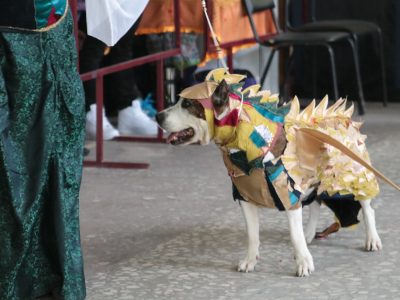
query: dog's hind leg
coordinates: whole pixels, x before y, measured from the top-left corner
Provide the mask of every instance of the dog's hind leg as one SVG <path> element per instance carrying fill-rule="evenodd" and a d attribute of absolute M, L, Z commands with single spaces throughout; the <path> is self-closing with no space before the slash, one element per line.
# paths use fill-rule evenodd
<path fill-rule="evenodd" d="M 307 243 L 311 243 L 314 238 L 315 238 L 316 232 L 320 211 L 320 203 L 316 200 L 314 200 L 309 206 L 309 218 L 305 231 L 305 238 Z"/>
<path fill-rule="evenodd" d="M 254 271 L 256 263 L 259 258 L 259 224 L 258 207 L 255 205 L 241 200 L 240 204 L 245 218 L 248 237 L 248 249 L 246 257 L 241 261 L 239 263 L 238 267 L 238 271 L 243 272 L 249 272 Z"/>
<path fill-rule="evenodd" d="M 376 229 L 375 217 L 375 213 L 370 204 L 371 200 L 360 200 L 361 205 L 364 218 L 366 237 L 365 247 L 367 251 L 374 251 L 381 250 L 382 248 L 382 244 L 379 236 Z"/>
<path fill-rule="evenodd" d="M 309 276 L 314 270 L 313 259 L 308 249 L 305 238 L 303 230 L 302 221 L 302 207 L 292 210 L 287 210 L 287 214 L 289 222 L 289 225 L 291 240 L 293 244 L 295 252 L 296 268 L 296 275 L 300 277 Z"/>

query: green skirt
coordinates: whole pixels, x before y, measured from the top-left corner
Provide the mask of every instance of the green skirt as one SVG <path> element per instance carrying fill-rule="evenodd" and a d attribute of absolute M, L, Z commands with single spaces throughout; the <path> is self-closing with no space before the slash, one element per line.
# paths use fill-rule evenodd
<path fill-rule="evenodd" d="M 79 194 L 82 171 L 82 158 L 84 138 L 84 100 L 82 86 L 77 70 L 77 58 L 73 33 L 72 19 L 69 14 L 59 26 L 47 32 L 41 33 L 0 32 L 0 230 L 0 300 L 29 300 L 54 291 L 64 299 L 78 300 L 85 298 L 85 284 L 80 240 L 79 219 Z"/>

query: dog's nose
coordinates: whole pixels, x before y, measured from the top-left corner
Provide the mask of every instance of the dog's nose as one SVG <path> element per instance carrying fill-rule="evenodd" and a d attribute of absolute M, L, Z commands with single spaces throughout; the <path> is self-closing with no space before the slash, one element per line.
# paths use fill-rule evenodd
<path fill-rule="evenodd" d="M 160 112 L 158 113 L 157 113 L 155 117 L 158 124 L 161 125 L 163 122 L 165 118 L 164 113 Z"/>

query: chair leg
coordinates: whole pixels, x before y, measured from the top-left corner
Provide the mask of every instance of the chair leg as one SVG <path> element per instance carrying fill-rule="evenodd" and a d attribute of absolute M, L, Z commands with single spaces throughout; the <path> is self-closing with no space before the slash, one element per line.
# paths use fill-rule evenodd
<path fill-rule="evenodd" d="M 279 92 L 281 96 L 285 101 L 288 100 L 286 91 L 288 90 L 284 88 L 286 87 L 287 79 L 294 61 L 294 51 L 293 51 L 286 63 L 285 70 L 284 78 L 282 84 L 280 85 Z"/>
<path fill-rule="evenodd" d="M 383 106 L 385 106 L 386 107 L 388 103 L 387 94 L 387 87 L 386 78 L 385 65 L 384 56 L 383 45 L 382 34 L 380 30 L 378 30 L 377 33 L 378 42 L 377 40 L 378 45 L 377 49 L 379 53 L 381 68 L 382 91 L 383 99 Z"/>
<path fill-rule="evenodd" d="M 351 47 L 352 52 L 354 61 L 355 70 L 358 89 L 359 98 L 358 101 L 358 111 L 359 115 L 361 115 L 365 114 L 365 103 L 363 89 L 362 85 L 360 68 L 359 64 L 358 49 L 358 42 L 356 45 L 356 43 L 353 39 L 349 38 L 350 39 L 347 39 Z"/>
<path fill-rule="evenodd" d="M 317 86 L 317 52 L 314 46 L 312 50 L 311 48 L 312 54 L 312 74 L 313 94 L 313 98 L 316 99 L 317 99 L 318 95 L 317 96 L 318 91 Z"/>
<path fill-rule="evenodd" d="M 330 45 L 326 44 L 325 46 L 327 47 L 328 53 L 330 57 L 331 68 L 332 74 L 332 78 L 334 93 L 334 98 L 336 101 L 339 97 L 338 94 L 338 88 L 337 77 L 336 68 L 334 51 Z"/>
<path fill-rule="evenodd" d="M 261 77 L 260 82 L 261 87 L 263 86 L 264 82 L 270 67 L 272 62 L 272 60 L 275 54 L 276 50 L 275 48 L 272 48 L 271 52 L 268 59 L 266 66 L 263 72 Z"/>

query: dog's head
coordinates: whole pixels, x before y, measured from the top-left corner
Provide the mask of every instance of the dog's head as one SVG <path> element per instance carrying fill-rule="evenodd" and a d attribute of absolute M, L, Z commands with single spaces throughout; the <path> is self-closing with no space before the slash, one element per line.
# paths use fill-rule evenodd
<path fill-rule="evenodd" d="M 160 127 L 171 133 L 167 139 L 168 142 L 174 145 L 184 145 L 198 143 L 203 145 L 209 143 L 212 138 L 212 133 L 207 119 L 213 119 L 215 109 L 216 116 L 223 113 L 228 105 L 229 99 L 229 85 L 223 80 L 216 88 L 210 98 L 212 114 L 206 112 L 206 109 L 200 100 L 190 99 L 181 97 L 175 105 L 160 112 L 156 115 L 156 119 Z"/>

